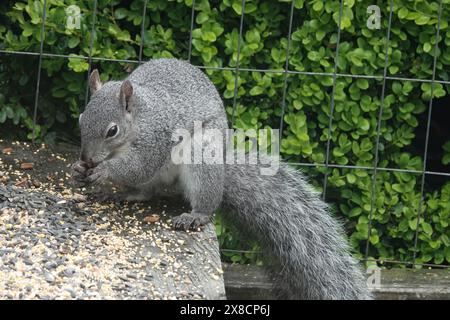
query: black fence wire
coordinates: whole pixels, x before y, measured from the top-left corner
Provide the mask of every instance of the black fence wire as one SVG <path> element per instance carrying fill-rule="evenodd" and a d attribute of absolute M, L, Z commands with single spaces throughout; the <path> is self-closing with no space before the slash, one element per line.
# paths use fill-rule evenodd
<path fill-rule="evenodd" d="M 284 75 L 281 105 L 280 134 L 283 131 L 288 79 L 289 74 L 295 75 L 328 76 L 332 77 L 332 87 L 325 159 L 324 163 L 308 163 L 298 162 L 289 164 L 300 167 L 326 167 L 323 183 L 323 199 L 327 196 L 328 168 L 339 168 L 367 170 L 372 172 L 371 195 L 368 234 L 365 249 L 365 256 L 363 260 L 384 263 L 401 264 L 413 267 L 418 266 L 444 268 L 450 268 L 450 266 L 416 262 L 419 228 L 423 209 L 425 180 L 428 175 L 450 177 L 450 173 L 427 170 L 428 147 L 430 135 L 430 126 L 432 117 L 433 97 L 433 91 L 436 84 L 450 85 L 450 81 L 436 79 L 437 54 L 434 54 L 431 79 L 427 79 L 393 76 L 387 74 L 389 59 L 388 54 L 394 5 L 393 0 L 389 0 L 389 8 L 388 25 L 384 47 L 384 60 L 383 75 L 346 74 L 338 72 L 339 46 L 341 39 L 341 23 L 344 5 L 344 0 L 340 0 L 336 47 L 335 52 L 333 73 L 289 70 L 289 55 L 290 51 L 295 7 L 295 1 L 291 2 L 289 17 L 285 66 L 283 70 L 277 70 L 240 67 L 241 42 L 243 37 L 246 0 L 242 0 L 237 47 L 236 67 L 216 67 L 197 65 L 201 69 L 209 69 L 223 71 L 234 71 L 234 89 L 231 122 L 234 126 L 238 92 L 238 77 L 240 71 L 248 72 L 279 73 Z M 429 101 L 426 128 L 425 145 L 423 155 L 423 165 L 422 170 L 416 170 L 396 168 L 379 167 L 379 151 L 381 132 L 381 125 L 386 89 L 387 80 L 407 81 L 431 84 L 431 97 Z M 380 103 L 377 119 L 377 130 L 373 166 L 341 165 L 330 163 L 330 155 L 331 135 L 335 105 L 336 80 L 341 77 L 345 77 L 378 80 L 382 80 Z M 417 225 L 414 238 L 414 255 L 412 261 L 387 260 L 369 258 L 370 239 L 376 189 L 376 179 L 379 171 L 399 172 L 420 175 L 420 190 L 421 196 L 417 213 Z M 14 51 L 0 49 L 0 54 L 38 56 L 38 64 L 33 115 L 33 143 L 36 136 L 35 130 L 38 111 L 41 74 L 43 58 L 81 59 L 88 61 L 88 78 L 92 68 L 92 63 L 99 61 L 138 64 L 144 63 L 143 56 L 143 50 L 145 46 L 145 25 L 149 0 L 143 0 L 141 31 L 138 60 L 112 59 L 93 56 L 93 51 L 98 4 L 98 0 L 93 0 L 92 22 L 88 56 L 80 55 L 69 55 L 49 53 L 44 52 L 45 26 L 47 11 L 47 0 L 43 0 L 41 32 L 39 52 Z M 195 11 L 196 1 L 192 0 L 188 53 L 188 62 L 192 57 L 192 48 L 193 32 L 195 24 Z M 442 0 L 439 0 L 438 18 L 436 30 L 435 53 L 438 48 L 443 7 Z M 222 252 L 259 254 L 260 252 L 245 250 L 222 249 Z M 87 105 L 89 94 L 89 84 L 87 80 L 85 100 Z"/>

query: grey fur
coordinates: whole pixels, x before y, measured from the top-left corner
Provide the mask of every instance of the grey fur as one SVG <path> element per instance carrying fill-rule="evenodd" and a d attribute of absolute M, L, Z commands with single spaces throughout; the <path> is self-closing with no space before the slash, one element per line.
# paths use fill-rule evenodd
<path fill-rule="evenodd" d="M 296 299 L 371 299 L 365 279 L 357 262 L 350 254 L 343 230 L 339 222 L 330 215 L 327 206 L 311 188 L 299 172 L 285 164 L 281 164 L 278 172 L 275 176 L 261 175 L 257 165 L 227 165 L 224 195 L 224 209 L 230 220 L 246 228 L 244 229 L 258 239 L 266 253 L 275 258 L 280 271 L 277 280 L 282 297 Z"/>
<path fill-rule="evenodd" d="M 277 272 L 281 297 L 295 299 L 367 299 L 371 297 L 366 286 L 363 274 L 356 261 L 351 257 L 342 227 L 330 214 L 326 205 L 310 187 L 299 172 L 282 163 L 276 176 L 262 176 L 257 165 L 225 165 L 209 164 L 176 165 L 171 162 L 170 153 L 175 143 L 171 139 L 172 132 L 178 128 L 192 130 L 196 121 L 203 121 L 203 129 L 212 128 L 225 130 L 228 126 L 222 101 L 213 84 L 200 70 L 185 62 L 173 59 L 159 59 L 150 61 L 139 67 L 123 82 L 99 83 L 98 73 L 94 70 L 91 82 L 95 90 L 89 103 L 80 120 L 82 147 L 82 159 L 74 165 L 74 178 L 80 182 L 100 184 L 106 181 L 138 191 L 131 196 L 135 198 L 151 197 L 153 191 L 161 189 L 163 185 L 177 185 L 191 205 L 192 211 L 173 218 L 174 227 L 181 229 L 194 229 L 211 221 L 215 211 L 221 206 L 230 220 L 258 239 L 279 268 Z M 115 125 L 119 128 L 117 135 L 112 138 L 106 138 L 108 129 Z"/>

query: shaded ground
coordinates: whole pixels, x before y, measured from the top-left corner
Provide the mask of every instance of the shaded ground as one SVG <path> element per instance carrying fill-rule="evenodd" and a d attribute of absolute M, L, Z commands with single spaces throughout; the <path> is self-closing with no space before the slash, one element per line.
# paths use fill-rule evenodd
<path fill-rule="evenodd" d="M 58 146 L 58 152 L 43 145 L 36 147 L 23 143 L 0 141 L 0 299 L 52 299 L 56 298 L 105 299 L 134 299 L 225 298 L 218 246 L 213 225 L 210 225 L 201 232 L 186 233 L 173 231 L 170 226 L 170 216 L 165 213 L 178 214 L 183 212 L 182 204 L 166 199 L 160 199 L 150 204 L 135 204 L 95 203 L 85 196 L 87 190 L 77 190 L 70 185 L 69 166 L 77 156 L 77 151 L 67 146 Z"/>

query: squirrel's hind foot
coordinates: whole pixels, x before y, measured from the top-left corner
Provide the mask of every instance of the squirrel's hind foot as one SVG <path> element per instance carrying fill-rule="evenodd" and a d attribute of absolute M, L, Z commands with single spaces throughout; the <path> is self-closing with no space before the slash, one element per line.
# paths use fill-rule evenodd
<path fill-rule="evenodd" d="M 187 231 L 188 230 L 197 230 L 201 227 L 211 222 L 211 215 L 206 214 L 202 213 L 184 213 L 174 217 L 173 216 L 172 223 L 175 229 Z"/>

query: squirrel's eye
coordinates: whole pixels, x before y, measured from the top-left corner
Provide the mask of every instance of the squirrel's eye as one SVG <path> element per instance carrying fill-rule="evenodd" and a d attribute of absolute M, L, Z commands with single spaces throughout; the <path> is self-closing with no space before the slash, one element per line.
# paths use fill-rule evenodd
<path fill-rule="evenodd" d="M 118 129 L 117 125 L 113 125 L 108 131 L 107 134 L 107 138 L 112 137 L 113 137 L 118 133 Z"/>

